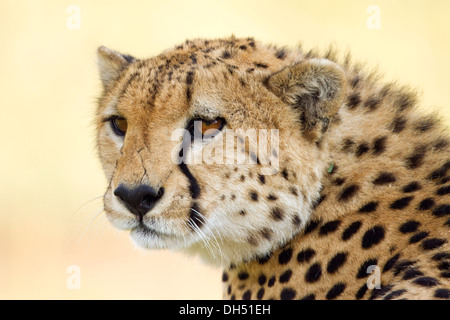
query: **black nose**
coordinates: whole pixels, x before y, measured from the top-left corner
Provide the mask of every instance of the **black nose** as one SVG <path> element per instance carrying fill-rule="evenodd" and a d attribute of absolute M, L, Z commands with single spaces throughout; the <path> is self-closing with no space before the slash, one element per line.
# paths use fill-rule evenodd
<path fill-rule="evenodd" d="M 141 185 L 136 188 L 132 189 L 128 188 L 122 184 L 121 184 L 115 189 L 114 193 L 125 205 L 129 211 L 138 217 L 141 222 L 143 217 L 149 210 L 150 210 L 154 207 L 157 201 L 163 196 L 164 192 L 164 188 L 162 186 L 158 191 L 147 185 Z"/>

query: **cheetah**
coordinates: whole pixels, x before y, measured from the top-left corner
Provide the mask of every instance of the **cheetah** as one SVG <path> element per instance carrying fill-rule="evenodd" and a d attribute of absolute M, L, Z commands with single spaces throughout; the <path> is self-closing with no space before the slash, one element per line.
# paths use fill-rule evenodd
<path fill-rule="evenodd" d="M 183 251 L 202 258 L 206 262 L 222 268 L 223 295 L 226 299 L 449 299 L 450 295 L 450 195 L 450 142 L 447 131 L 437 114 L 424 112 L 415 90 L 395 83 L 384 82 L 377 72 L 367 72 L 363 66 L 353 62 L 349 54 L 340 55 L 336 49 L 308 50 L 263 44 L 253 38 L 232 38 L 189 40 L 150 59 L 140 59 L 103 47 L 98 48 L 98 65 L 103 91 L 99 99 L 95 118 L 98 152 L 108 183 L 104 198 L 105 214 L 114 227 L 129 231 L 133 241 L 143 248 Z M 253 130 L 276 130 L 278 141 L 256 151 L 254 140 L 243 134 Z M 219 154 L 230 143 L 232 152 L 222 153 L 222 161 L 187 161 L 212 150 Z M 254 161 L 237 162 L 237 154 Z M 183 132 L 174 138 L 176 130 Z M 231 140 L 224 138 L 230 132 Z"/>

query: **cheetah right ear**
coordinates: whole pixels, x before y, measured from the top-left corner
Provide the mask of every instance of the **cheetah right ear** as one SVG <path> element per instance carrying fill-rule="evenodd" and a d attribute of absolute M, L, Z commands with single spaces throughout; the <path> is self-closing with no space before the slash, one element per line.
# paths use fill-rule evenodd
<path fill-rule="evenodd" d="M 320 140 L 324 132 L 326 131 L 331 118 L 339 109 L 343 101 L 346 90 L 346 79 L 343 69 L 335 63 L 325 59 L 310 59 L 292 66 L 287 67 L 274 74 L 267 80 L 266 84 L 269 89 L 286 103 L 290 105 L 298 114 L 304 136 L 309 140 L 316 142 Z"/>
<path fill-rule="evenodd" d="M 123 70 L 131 63 L 137 61 L 137 59 L 129 55 L 125 55 L 118 52 L 103 46 L 99 47 L 97 52 L 98 56 L 98 66 L 102 83 L 106 90 L 115 80 L 117 80 L 122 70 Z"/>

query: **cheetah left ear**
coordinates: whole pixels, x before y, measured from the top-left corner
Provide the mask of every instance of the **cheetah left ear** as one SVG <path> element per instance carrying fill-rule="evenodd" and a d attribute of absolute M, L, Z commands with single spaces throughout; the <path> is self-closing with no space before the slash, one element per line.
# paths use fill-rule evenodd
<path fill-rule="evenodd" d="M 320 140 L 323 133 L 327 130 L 330 119 L 339 109 L 344 99 L 346 88 L 346 79 L 343 69 L 335 63 L 325 59 L 310 59 L 292 66 L 287 67 L 274 74 L 268 79 L 266 83 L 269 89 L 286 103 L 290 105 L 298 113 L 304 135 L 307 139 L 316 142 Z"/>
<path fill-rule="evenodd" d="M 123 54 L 105 47 L 99 47 L 97 52 L 98 56 L 98 66 L 102 83 L 105 89 L 108 89 L 119 77 L 121 72 L 131 63 L 137 61 L 137 59 L 129 55 Z"/>

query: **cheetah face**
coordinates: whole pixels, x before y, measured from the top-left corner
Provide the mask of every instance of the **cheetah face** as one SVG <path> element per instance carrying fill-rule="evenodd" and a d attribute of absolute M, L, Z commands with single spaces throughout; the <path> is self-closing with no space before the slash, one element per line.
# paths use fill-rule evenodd
<path fill-rule="evenodd" d="M 168 248 L 198 254 L 206 260 L 217 265 L 227 265 L 265 255 L 291 239 L 308 221 L 311 208 L 319 194 L 321 177 L 327 166 L 327 154 L 320 141 L 330 117 L 340 103 L 344 84 L 342 73 L 338 67 L 322 61 L 292 62 L 295 60 L 282 61 L 267 53 L 236 52 L 225 61 L 214 56 L 224 54 L 222 49 L 200 50 L 198 46 L 173 49 L 153 59 L 141 60 L 101 47 L 99 51 L 99 66 L 104 89 L 97 112 L 97 134 L 99 155 L 109 184 L 104 197 L 104 205 L 107 217 L 115 227 L 130 231 L 132 239 L 141 247 L 155 249 Z M 253 55 L 258 55 L 259 70 L 256 62 L 250 62 Z"/>

